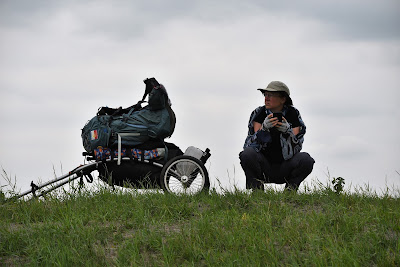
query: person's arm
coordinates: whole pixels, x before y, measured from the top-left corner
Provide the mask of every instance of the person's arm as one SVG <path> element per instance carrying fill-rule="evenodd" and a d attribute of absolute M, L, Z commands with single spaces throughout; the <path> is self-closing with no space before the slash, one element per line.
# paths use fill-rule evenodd
<path fill-rule="evenodd" d="M 253 122 L 254 132 L 257 132 L 261 129 L 262 125 L 261 123 L 253 121 L 255 122 Z"/>
<path fill-rule="evenodd" d="M 292 128 L 292 130 L 294 134 L 294 135 L 298 135 L 300 132 L 300 127 L 298 126 L 299 127 Z"/>
<path fill-rule="evenodd" d="M 254 132 L 258 132 L 258 131 L 263 128 L 265 130 L 270 128 L 275 127 L 277 126 L 279 122 L 278 123 L 278 118 L 274 117 L 273 118 L 273 114 L 269 114 L 265 119 L 263 123 L 262 124 L 258 122 L 254 121 L 253 124 L 253 125 Z"/>
<path fill-rule="evenodd" d="M 281 132 L 286 132 L 290 130 L 292 130 L 293 133 L 296 137 L 300 132 L 300 126 L 297 126 L 293 128 L 291 128 L 286 119 L 283 116 L 283 120 L 282 122 L 278 122 L 277 125 L 278 130 L 283 131 Z"/>
<path fill-rule="evenodd" d="M 299 112 L 296 109 L 296 117 L 292 116 L 291 120 L 294 126 L 292 129 L 285 118 L 282 123 L 278 126 L 280 131 L 287 134 L 281 135 L 282 153 L 285 160 L 292 158 L 296 154 L 301 151 L 304 138 L 303 138 L 305 131 L 305 126 L 301 119 Z"/>
<path fill-rule="evenodd" d="M 274 126 L 272 127 L 276 127 L 282 125 L 282 122 L 279 122 L 277 118 L 270 118 L 274 115 L 272 114 L 271 114 L 266 117 L 271 119 L 270 120 L 273 124 Z M 259 131 L 262 127 L 262 124 L 258 122 L 254 121 L 253 123 L 254 131 L 255 132 Z M 300 128 L 299 126 L 291 129 L 294 135 L 296 135 L 300 133 Z"/>

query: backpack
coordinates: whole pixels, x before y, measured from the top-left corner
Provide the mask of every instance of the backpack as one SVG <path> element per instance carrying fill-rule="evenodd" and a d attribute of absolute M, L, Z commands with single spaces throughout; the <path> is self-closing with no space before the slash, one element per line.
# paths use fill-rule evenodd
<path fill-rule="evenodd" d="M 117 147 L 118 143 L 118 133 L 132 133 L 132 136 L 124 136 L 120 139 L 123 147 L 132 147 L 146 142 L 152 139 L 162 140 L 172 135 L 175 128 L 176 118 L 171 106 L 165 87 L 157 82 L 155 78 L 145 79 L 146 89 L 142 100 L 135 105 L 125 109 L 120 108 L 116 109 L 105 107 L 99 108 L 97 115 L 87 122 L 83 128 L 81 133 L 84 149 L 89 153 L 93 153 L 94 149 L 98 148 L 99 146 L 109 148 Z M 149 96 L 148 101 L 148 105 L 143 108 L 141 108 L 147 95 Z"/>

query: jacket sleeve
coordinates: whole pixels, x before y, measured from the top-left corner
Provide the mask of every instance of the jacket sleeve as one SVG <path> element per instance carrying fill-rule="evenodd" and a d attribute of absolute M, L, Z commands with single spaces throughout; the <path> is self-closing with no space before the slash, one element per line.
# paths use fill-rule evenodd
<path fill-rule="evenodd" d="M 288 134 L 281 134 L 280 138 L 282 150 L 282 154 L 284 159 L 287 160 L 293 157 L 293 156 L 301 151 L 303 142 L 304 142 L 304 136 L 306 132 L 306 127 L 303 120 L 302 119 L 300 113 L 297 109 L 293 107 L 295 110 L 297 114 L 300 124 L 300 130 L 299 134 L 295 135 L 291 130 Z"/>
<path fill-rule="evenodd" d="M 270 141 L 271 139 L 269 132 L 265 132 L 261 131 L 256 132 L 255 133 L 253 124 L 254 120 L 260 112 L 266 111 L 265 110 L 264 106 L 259 106 L 251 113 L 248 124 L 248 134 L 245 141 L 243 148 L 243 149 L 247 147 L 253 147 L 256 151 L 260 151 L 262 147 L 262 145 Z"/>

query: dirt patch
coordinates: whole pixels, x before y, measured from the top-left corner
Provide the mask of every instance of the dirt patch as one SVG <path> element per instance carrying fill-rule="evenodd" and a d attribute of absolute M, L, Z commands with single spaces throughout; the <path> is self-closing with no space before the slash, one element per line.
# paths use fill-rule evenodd
<path fill-rule="evenodd" d="M 13 255 L 12 256 L 6 257 L 0 257 L 0 262 L 1 266 L 7 266 L 11 267 L 18 266 L 24 266 L 29 264 L 29 261 L 26 259 L 19 256 Z"/>

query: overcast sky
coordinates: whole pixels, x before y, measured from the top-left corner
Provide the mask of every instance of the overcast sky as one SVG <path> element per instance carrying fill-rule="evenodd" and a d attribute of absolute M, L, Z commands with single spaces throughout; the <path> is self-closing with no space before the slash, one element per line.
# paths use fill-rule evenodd
<path fill-rule="evenodd" d="M 173 137 L 169 140 L 184 150 L 191 145 L 204 149 L 210 147 L 212 155 L 207 165 L 212 184 L 218 179 L 224 187 L 245 188 L 245 177 L 238 159 L 247 131 L 247 124 L 251 111 L 265 101 L 257 88 L 266 86 L 271 80 L 281 80 L 289 86 L 294 104 L 300 111 L 307 127 L 303 151 L 309 152 L 316 161 L 313 173 L 305 180 L 312 184 L 315 179 L 326 182 L 328 169 L 331 177 L 344 177 L 347 186 L 369 186 L 378 192 L 387 185 L 391 188 L 400 186 L 399 100 L 400 96 L 400 6 L 399 0 L 293 1 L 250 0 L 246 1 L 182 1 L 36 1 L 0 0 L 0 165 L 10 175 L 17 178 L 17 185 L 23 191 L 28 190 L 30 181 L 46 181 L 54 177 L 53 166 L 58 176 L 83 163 L 80 132 L 87 120 L 93 117 L 100 106 L 127 107 L 137 102 L 144 93 L 143 79 L 154 76 L 167 87 L 177 118 L 177 125 Z"/>

